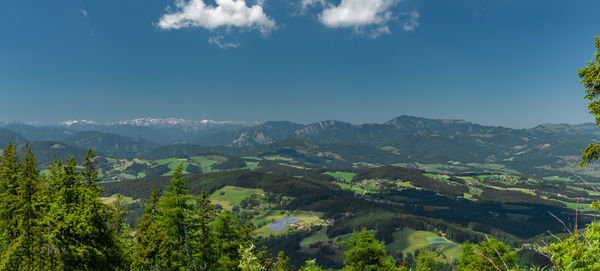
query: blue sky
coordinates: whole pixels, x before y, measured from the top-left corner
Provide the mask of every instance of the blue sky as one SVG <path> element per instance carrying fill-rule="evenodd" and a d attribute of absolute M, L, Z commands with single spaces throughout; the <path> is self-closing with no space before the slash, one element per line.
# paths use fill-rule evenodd
<path fill-rule="evenodd" d="M 104 122 L 143 117 L 171 117 L 197 119 L 260 121 L 284 119 L 304 123 L 328 119 L 335 119 L 355 123 L 382 122 L 404 114 L 433 118 L 464 119 L 478 123 L 516 127 L 531 127 L 541 123 L 579 123 L 591 121 L 575 71 L 590 61 L 594 52 L 592 36 L 600 35 L 600 1 L 444 0 L 290 0 L 208 0 L 178 1 L 174 0 L 34 1 L 22 0 L 3 3 L 0 17 L 0 118 L 29 122 L 53 123 L 69 119 L 87 119 Z"/>

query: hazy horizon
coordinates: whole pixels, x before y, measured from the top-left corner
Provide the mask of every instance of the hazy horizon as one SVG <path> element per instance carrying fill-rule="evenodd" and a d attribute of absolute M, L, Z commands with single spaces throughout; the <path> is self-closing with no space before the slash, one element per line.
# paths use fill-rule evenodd
<path fill-rule="evenodd" d="M 161 120 L 173 119 L 191 121 L 213 121 L 218 123 L 231 122 L 245 123 L 253 125 L 271 121 L 288 121 L 299 124 L 307 125 L 321 121 L 328 121 L 332 120 L 349 123 L 354 125 L 367 124 L 382 124 L 393 119 L 401 116 L 405 116 L 437 120 L 455 120 L 466 121 L 475 124 L 487 126 L 494 126 L 518 129 L 522 129 L 533 128 L 540 125 L 547 124 L 559 124 L 576 125 L 593 124 L 594 122 L 593 118 L 589 121 L 577 123 L 555 122 L 541 122 L 529 127 L 513 127 L 504 125 L 500 125 L 492 123 L 481 123 L 469 120 L 470 119 L 448 118 L 432 118 L 420 116 L 402 114 L 388 119 L 384 121 L 374 122 L 376 121 L 366 122 L 354 122 L 338 119 L 320 119 L 308 122 L 303 122 L 284 119 L 273 119 L 260 121 L 229 119 L 196 119 L 172 117 L 165 117 L 153 116 L 139 117 L 128 119 L 118 119 L 110 121 L 97 121 L 93 119 L 67 119 L 55 122 L 45 123 L 38 121 L 31 121 L 27 122 L 16 120 L 12 120 L 0 117 L 0 126 L 3 122 L 9 124 L 23 124 L 35 126 L 49 126 L 64 125 L 64 122 L 73 121 L 90 121 L 97 125 L 107 125 L 116 124 L 116 122 L 140 119 L 163 119 Z"/>

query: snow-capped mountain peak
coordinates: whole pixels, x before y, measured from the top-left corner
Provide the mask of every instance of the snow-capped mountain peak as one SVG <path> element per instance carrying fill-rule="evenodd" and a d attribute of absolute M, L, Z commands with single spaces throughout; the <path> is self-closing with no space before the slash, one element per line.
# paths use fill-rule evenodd
<path fill-rule="evenodd" d="M 88 120 L 69 120 L 61 122 L 60 121 L 59 125 L 69 127 L 75 125 L 97 125 L 98 123 Z"/>
<path fill-rule="evenodd" d="M 203 120 L 190 120 L 175 118 L 138 118 L 136 119 L 120 121 L 112 124 L 123 125 L 140 126 L 152 128 L 177 128 L 187 130 L 192 130 L 196 131 L 201 129 L 208 128 L 225 125 L 233 125 L 248 126 L 252 125 L 251 123 L 232 121 L 225 121 Z"/>

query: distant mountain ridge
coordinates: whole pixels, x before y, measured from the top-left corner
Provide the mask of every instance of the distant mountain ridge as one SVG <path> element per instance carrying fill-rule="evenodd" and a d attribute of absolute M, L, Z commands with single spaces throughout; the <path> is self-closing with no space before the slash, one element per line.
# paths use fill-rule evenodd
<path fill-rule="evenodd" d="M 2 125 L 0 132 L 0 147 L 9 139 L 21 142 L 58 142 L 65 146 L 84 148 L 92 147 L 100 153 L 118 158 L 145 157 L 159 157 L 197 154 L 201 152 L 213 152 L 236 156 L 257 156 L 264 155 L 287 156 L 315 166 L 340 166 L 383 165 L 408 162 L 443 163 L 450 161 L 485 163 L 499 163 L 518 170 L 574 167 L 582 149 L 590 143 L 600 141 L 600 129 L 592 123 L 575 125 L 565 124 L 543 124 L 527 129 L 516 129 L 497 126 L 485 126 L 462 120 L 438 120 L 407 116 L 400 116 L 384 123 L 353 124 L 334 120 L 321 121 L 305 125 L 287 121 L 270 121 L 258 124 L 238 122 L 188 121 L 179 119 L 140 119 L 107 125 L 89 121 L 71 121 L 55 126 L 34 126 L 12 123 Z"/>

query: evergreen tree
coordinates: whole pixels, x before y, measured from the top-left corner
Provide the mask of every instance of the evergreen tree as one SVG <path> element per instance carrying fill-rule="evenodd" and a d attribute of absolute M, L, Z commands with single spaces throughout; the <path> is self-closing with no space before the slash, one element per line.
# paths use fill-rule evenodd
<path fill-rule="evenodd" d="M 166 263 L 166 268 L 173 269 L 186 268 L 191 270 L 198 269 L 200 265 L 194 256 L 195 246 L 193 238 L 194 234 L 197 230 L 197 218 L 195 214 L 194 197 L 188 194 L 189 190 L 182 176 L 183 166 L 179 165 L 173 172 L 170 186 L 167 187 L 163 195 L 159 200 L 158 207 L 159 211 L 158 222 L 161 230 L 163 230 L 171 242 L 167 243 L 173 245 L 170 249 L 172 253 Z"/>
<path fill-rule="evenodd" d="M 559 270 L 572 271 L 595 270 L 600 270 L 600 222 L 594 221 L 584 230 L 576 233 L 565 239 L 560 242 L 550 245 L 547 251 L 552 261 Z M 600 126 L 600 37 L 595 37 L 595 43 L 596 53 L 594 56 L 594 61 L 588 63 L 588 66 L 577 71 L 586 92 L 585 99 L 589 100 L 588 107 L 590 113 L 594 115 L 597 125 Z M 597 161 L 600 157 L 600 144 L 590 144 L 583 152 L 579 166 L 583 167 L 587 166 L 590 162 Z M 600 202 L 591 203 L 591 208 L 600 211 Z"/>
<path fill-rule="evenodd" d="M 95 161 L 96 155 L 91 148 L 89 148 L 84 158 L 82 165 L 83 168 L 82 175 L 86 185 L 90 188 L 96 188 L 96 183 L 98 179 L 98 175 Z"/>
<path fill-rule="evenodd" d="M 582 69 L 578 70 L 578 74 L 581 79 L 580 83 L 584 84 L 586 95 L 583 97 L 589 101 L 588 106 L 589 112 L 595 116 L 596 124 L 600 126 L 600 37 L 595 37 L 596 54 L 594 56 L 594 61 L 588 63 L 588 66 Z M 580 166 L 587 166 L 590 162 L 598 160 L 600 157 L 600 144 L 590 144 L 587 148 L 583 150 Z"/>
<path fill-rule="evenodd" d="M 305 265 L 300 268 L 299 271 L 326 271 L 316 264 L 316 260 L 314 259 L 311 260 L 307 260 L 305 263 Z"/>
<path fill-rule="evenodd" d="M 123 218 L 130 213 L 130 211 L 126 209 L 126 201 L 124 197 L 119 193 L 118 193 L 114 196 L 115 198 L 111 205 L 113 212 L 112 226 L 118 233 L 122 233 L 123 232 L 125 227 L 124 223 Z"/>
<path fill-rule="evenodd" d="M 571 271 L 600 270 L 600 222 L 595 221 L 588 225 L 586 229 L 578 233 L 572 235 L 558 243 L 550 244 L 548 251 L 552 261 L 559 270 Z M 600 212 L 600 202 L 596 202 L 590 206 L 598 212 Z"/>
<path fill-rule="evenodd" d="M 258 257 L 254 254 L 255 250 L 254 244 L 246 248 L 243 246 L 239 248 L 240 260 L 238 267 L 241 271 L 264 271 L 268 269 L 263 265 L 261 263 Z"/>
<path fill-rule="evenodd" d="M 348 243 L 343 244 L 349 248 L 344 254 L 345 258 L 344 263 L 346 266 L 344 270 L 353 271 L 375 271 L 380 270 L 384 271 L 391 270 L 396 270 L 395 261 L 392 257 L 387 255 L 384 245 L 375 239 L 373 234 L 366 230 L 366 228 L 359 233 L 353 236 Z"/>
<path fill-rule="evenodd" d="M 214 257 L 211 263 L 211 270 L 238 270 L 237 264 L 240 260 L 241 256 L 238 250 L 239 247 L 246 247 L 251 245 L 254 241 L 252 235 L 253 228 L 247 224 L 243 224 L 235 218 L 232 214 L 227 211 L 222 211 L 211 225 L 212 230 L 211 233 L 212 249 Z"/>
<path fill-rule="evenodd" d="M 463 254 L 460 259 L 459 270 L 466 271 L 493 271 L 504 270 L 502 271 L 518 270 L 516 253 L 512 251 L 510 247 L 502 242 L 492 238 L 489 238 L 477 246 L 473 246 L 467 242 L 465 247 L 463 247 Z"/>
<path fill-rule="evenodd" d="M 42 240 L 40 223 L 41 217 L 39 196 L 40 198 L 40 187 L 38 170 L 34 155 L 32 154 L 31 150 L 27 145 L 21 164 L 20 171 L 16 190 L 17 194 L 15 205 L 16 207 L 13 219 L 16 225 L 15 230 L 16 236 L 11 242 L 7 250 L 2 255 L 0 263 L 0 270 L 38 270 L 42 264 L 40 256 Z"/>
<path fill-rule="evenodd" d="M 136 242 L 133 249 L 134 254 L 131 267 L 131 270 L 165 270 L 166 263 L 171 258 L 169 249 L 175 246 L 175 243 L 171 243 L 170 240 L 158 225 L 159 209 L 158 210 L 159 196 L 157 187 L 155 186 L 150 197 L 147 201 L 143 216 L 139 219 L 136 230 L 135 237 Z"/>
<path fill-rule="evenodd" d="M 461 256 L 459 257 L 459 261 L 458 270 L 469 270 L 468 268 L 469 264 L 470 264 L 475 261 L 475 256 L 474 245 L 468 241 L 467 241 L 463 244 Z"/>
<path fill-rule="evenodd" d="M 9 143 L 3 151 L 2 158 L 0 162 L 0 252 L 4 253 L 9 247 L 11 241 L 17 237 L 16 226 L 17 228 L 17 223 L 14 218 L 14 214 L 16 210 L 18 180 L 20 171 L 19 159 L 16 148 L 12 143 Z"/>
<path fill-rule="evenodd" d="M 418 271 L 436 271 L 438 268 L 438 264 L 436 260 L 436 253 L 431 251 L 426 250 L 422 249 L 424 250 L 421 250 L 417 258 L 416 269 Z"/>
<path fill-rule="evenodd" d="M 60 266 L 64 270 L 118 270 L 124 268 L 123 253 L 114 230 L 111 226 L 112 217 L 110 208 L 101 202 L 99 198 L 99 189 L 93 185 L 83 185 L 83 174 L 77 170 L 77 165 L 74 159 L 70 158 L 62 168 L 50 172 L 59 176 L 51 176 L 56 189 L 55 200 L 51 202 L 47 220 L 50 227 L 49 242 L 56 252 Z"/>
<path fill-rule="evenodd" d="M 216 211 L 214 206 L 210 201 L 207 194 L 202 190 L 201 194 L 196 197 L 196 209 L 195 214 L 197 226 L 197 230 L 194 237 L 196 246 L 196 250 L 194 255 L 197 259 L 202 269 L 206 270 L 210 265 L 215 263 L 213 254 L 215 254 L 211 234 L 211 225 L 215 218 Z"/>
<path fill-rule="evenodd" d="M 133 243 L 132 232 L 128 224 L 124 223 L 124 216 L 128 215 L 130 212 L 126 207 L 126 199 L 119 193 L 115 194 L 115 199 L 110 206 L 111 207 L 112 215 L 111 226 L 114 231 L 115 232 L 118 244 L 123 250 L 123 266 L 131 266 L 131 261 L 132 249 Z"/>
<path fill-rule="evenodd" d="M 279 251 L 273 268 L 274 271 L 290 271 L 293 269 L 292 268 L 289 264 L 290 258 L 286 256 L 284 252 L 283 251 Z"/>

